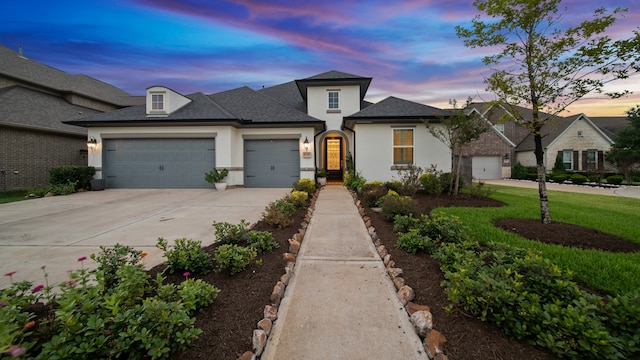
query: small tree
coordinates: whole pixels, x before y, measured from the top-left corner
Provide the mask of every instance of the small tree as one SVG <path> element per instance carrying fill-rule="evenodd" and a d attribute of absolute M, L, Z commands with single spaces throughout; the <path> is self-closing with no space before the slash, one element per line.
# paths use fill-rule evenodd
<path fill-rule="evenodd" d="M 632 184 L 633 171 L 635 167 L 640 165 L 640 105 L 627 111 L 631 125 L 619 132 L 615 139 L 615 144 L 611 147 L 613 148 L 605 154 L 605 159 L 615 165 L 625 178 L 628 184 Z"/>
<path fill-rule="evenodd" d="M 558 6 L 562 0 L 475 0 L 473 4 L 490 19 L 485 20 L 479 15 L 474 18 L 470 27 L 456 26 L 456 32 L 468 48 L 485 47 L 496 53 L 483 57 L 484 65 L 493 66 L 493 72 L 485 81 L 487 89 L 497 95 L 497 102 L 510 112 L 517 122 L 530 130 L 534 137 L 541 216 L 542 223 L 551 223 L 547 191 L 541 128 L 573 103 L 590 93 L 603 93 L 605 84 L 634 75 L 640 70 L 640 32 L 634 29 L 632 37 L 613 41 L 606 32 L 627 9 L 617 8 L 610 11 L 603 7 L 595 10 L 593 19 L 584 21 L 572 28 L 561 22 L 568 17 L 559 13 Z M 604 94 L 614 98 L 627 94 L 627 91 Z M 520 110 L 519 105 L 531 110 L 531 117 L 526 116 Z"/>
<path fill-rule="evenodd" d="M 463 152 L 464 147 L 479 138 L 482 134 L 490 129 L 490 124 L 476 112 L 466 115 L 463 109 L 457 108 L 457 100 L 450 100 L 449 102 L 453 107 L 451 115 L 440 119 L 443 126 L 438 127 L 433 124 L 426 123 L 428 131 L 435 137 L 449 147 L 453 156 L 458 155 L 457 166 L 452 162 L 452 166 L 451 173 L 457 175 L 450 178 L 449 189 L 449 194 L 458 195 L 459 189 L 460 177 Z M 468 108 L 472 101 L 472 99 L 468 97 L 465 108 Z"/>

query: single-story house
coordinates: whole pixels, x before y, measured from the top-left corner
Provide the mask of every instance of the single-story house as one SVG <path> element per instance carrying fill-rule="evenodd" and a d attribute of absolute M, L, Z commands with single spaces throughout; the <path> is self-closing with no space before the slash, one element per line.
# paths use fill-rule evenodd
<path fill-rule="evenodd" d="M 226 180 L 229 186 L 262 187 L 289 187 L 300 178 L 313 178 L 318 168 L 325 168 L 330 177 L 341 180 L 350 154 L 357 170 L 368 180 L 391 180 L 402 166 L 413 164 L 424 167 L 434 164 L 446 171 L 452 166 L 450 150 L 427 131 L 424 121 L 437 123 L 446 111 L 409 101 L 391 97 L 374 104 L 364 100 L 372 78 L 335 71 L 328 72 L 258 90 L 243 87 L 209 95 L 198 93 L 184 95 L 163 86 L 152 86 L 146 90 L 146 104 L 103 113 L 65 123 L 87 128 L 89 138 L 96 138 L 96 147 L 89 152 L 89 164 L 98 170 L 97 177 L 105 180 L 107 188 L 198 188 L 211 187 L 204 181 L 204 173 L 214 168 L 230 170 Z"/>

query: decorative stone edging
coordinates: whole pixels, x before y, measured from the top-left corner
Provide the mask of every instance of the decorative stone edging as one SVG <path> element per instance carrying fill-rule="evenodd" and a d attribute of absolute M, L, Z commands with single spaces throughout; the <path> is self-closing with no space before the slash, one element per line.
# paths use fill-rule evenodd
<path fill-rule="evenodd" d="M 395 267 L 395 263 L 385 246 L 381 242 L 372 224 L 355 192 L 350 191 L 356 206 L 363 219 L 364 223 L 380 257 L 382 258 L 388 273 L 397 291 L 397 296 L 399 300 L 403 305 L 409 316 L 417 335 L 423 340 L 423 346 L 428 356 L 432 360 L 449 360 L 448 356 L 444 352 L 443 346 L 447 341 L 444 335 L 437 330 L 433 328 L 433 317 L 430 311 L 430 307 L 426 305 L 419 305 L 412 302 L 415 296 L 414 290 L 409 286 L 405 284 L 402 269 Z"/>
<path fill-rule="evenodd" d="M 264 318 L 257 323 L 257 327 L 253 332 L 252 343 L 253 341 L 253 351 L 247 351 L 240 356 L 237 360 L 255 360 L 259 359 L 263 352 L 268 340 L 274 322 L 277 318 L 278 309 L 289 281 L 296 262 L 296 258 L 300 248 L 301 244 L 314 211 L 320 189 L 314 193 L 310 200 L 310 204 L 304 219 L 301 223 L 298 232 L 288 239 L 289 245 L 288 252 L 283 254 L 283 259 L 286 263 L 285 272 L 281 277 L 274 287 L 270 297 L 271 303 L 265 306 L 263 314 Z"/>

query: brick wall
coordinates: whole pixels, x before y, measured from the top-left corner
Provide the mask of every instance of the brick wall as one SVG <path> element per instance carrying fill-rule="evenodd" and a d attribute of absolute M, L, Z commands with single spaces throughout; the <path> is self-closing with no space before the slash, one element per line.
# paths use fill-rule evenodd
<path fill-rule="evenodd" d="M 71 135 L 43 132 L 19 128 L 0 126 L 0 191 L 19 189 L 25 189 L 36 186 L 45 186 L 49 184 L 49 170 L 52 166 L 69 165 L 87 165 L 86 140 L 85 135 Z"/>

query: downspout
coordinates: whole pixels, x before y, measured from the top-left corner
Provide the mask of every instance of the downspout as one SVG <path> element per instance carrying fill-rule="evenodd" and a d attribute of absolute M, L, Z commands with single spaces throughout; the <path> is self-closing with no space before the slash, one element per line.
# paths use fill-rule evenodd
<path fill-rule="evenodd" d="M 318 161 L 316 154 L 317 150 L 316 143 L 317 145 L 317 141 L 316 141 L 318 137 L 326 132 L 326 122 L 324 122 L 322 131 L 319 132 L 315 134 L 313 138 L 314 146 L 314 167 L 315 165 L 314 174 L 314 179 L 315 177 L 315 172 L 316 172 L 318 168 L 317 163 L 317 159 Z"/>

